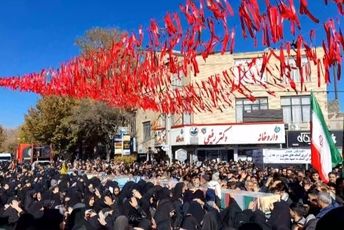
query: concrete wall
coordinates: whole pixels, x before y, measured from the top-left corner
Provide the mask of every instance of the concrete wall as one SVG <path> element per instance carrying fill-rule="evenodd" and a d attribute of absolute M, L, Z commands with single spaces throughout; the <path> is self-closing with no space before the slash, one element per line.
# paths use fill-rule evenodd
<path fill-rule="evenodd" d="M 155 141 L 153 128 L 157 125 L 156 123 L 158 120 L 160 114 L 152 111 L 149 111 L 137 110 L 136 115 L 136 135 L 138 148 L 137 149 L 139 153 L 146 153 L 147 151 L 150 146 L 153 150 L 154 148 L 154 143 Z M 144 122 L 150 122 L 151 124 L 151 138 L 147 141 L 144 140 L 144 136 L 143 125 Z"/>

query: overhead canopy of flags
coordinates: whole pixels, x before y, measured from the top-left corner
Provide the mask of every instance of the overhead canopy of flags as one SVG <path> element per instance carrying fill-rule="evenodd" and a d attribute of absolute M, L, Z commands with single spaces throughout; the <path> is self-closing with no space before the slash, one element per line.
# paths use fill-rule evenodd
<path fill-rule="evenodd" d="M 336 65 L 338 70 L 337 78 L 340 80 L 344 46 L 344 37 L 335 20 L 331 19 L 323 23 L 326 36 L 322 43 L 323 55 L 319 55 L 312 42 L 315 37 L 315 30 L 309 30 L 309 39 L 305 39 L 301 34 L 300 16 L 304 15 L 310 19 L 313 24 L 320 24 L 319 20 L 309 9 L 307 0 L 299 0 L 297 10 L 294 0 L 279 0 L 275 1 L 265 0 L 265 8 L 258 4 L 258 0 L 242 0 L 236 13 L 228 0 L 186 0 L 185 4 L 180 5 L 180 12 L 166 13 L 163 26 L 152 18 L 148 28 L 139 27 L 137 33 L 125 34 L 118 40 L 114 40 L 111 48 L 97 50 L 75 58 L 63 64 L 57 69 L 45 69 L 38 73 L 32 73 L 21 76 L 5 77 L 0 78 L 0 86 L 16 90 L 32 92 L 43 95 L 56 95 L 99 100 L 119 108 L 140 108 L 169 113 L 212 111 L 220 105 L 232 105 L 231 96 L 235 93 L 246 97 L 251 100 L 255 99 L 254 94 L 242 81 L 248 77 L 252 78 L 251 84 L 255 84 L 274 96 L 274 87 L 285 88 L 285 77 L 291 89 L 297 92 L 307 90 L 304 85 L 305 79 L 309 73 L 309 66 L 303 64 L 302 57 L 317 66 L 318 84 L 330 82 L 330 68 Z M 234 66 L 213 75 L 202 81 L 188 83 L 180 87 L 174 87 L 171 83 L 173 77 L 196 77 L 199 73 L 199 57 L 206 61 L 210 54 L 218 51 L 222 54 L 234 52 L 235 38 L 238 31 L 229 27 L 228 20 L 237 15 L 240 19 L 242 37 L 251 37 L 255 45 L 259 43 L 268 48 L 259 59 L 259 69 L 253 70 L 258 58 L 254 58 L 247 63 L 248 68 L 244 69 L 240 66 Z M 344 15 L 344 0 L 324 0 L 323 5 L 333 4 L 337 6 L 339 15 Z M 296 67 L 300 75 L 300 83 L 294 81 L 291 76 L 291 69 Z M 284 37 L 288 30 L 294 37 L 295 42 L 285 41 Z M 266 73 L 272 76 L 272 81 L 263 82 L 262 77 Z M 270 64 L 272 59 L 278 59 L 278 66 Z M 289 58 L 294 59 L 295 66 L 291 66 Z M 288 24 L 290 29 L 284 29 Z M 210 36 L 203 36 L 206 32 Z M 257 34 L 262 35 L 260 40 Z"/>

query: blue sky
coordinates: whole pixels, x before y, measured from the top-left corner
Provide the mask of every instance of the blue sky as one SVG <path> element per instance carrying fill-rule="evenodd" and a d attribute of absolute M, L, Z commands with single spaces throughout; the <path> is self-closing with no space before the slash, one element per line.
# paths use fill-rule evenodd
<path fill-rule="evenodd" d="M 0 76 L 8 76 L 19 75 L 31 72 L 35 72 L 48 67 L 57 67 L 62 63 L 79 54 L 79 49 L 74 43 L 75 39 L 83 35 L 85 31 L 93 27 L 114 27 L 129 31 L 137 31 L 139 25 L 147 26 L 151 18 L 161 20 L 167 11 L 175 12 L 179 4 L 185 2 L 181 0 L 143 0 L 122 1 L 104 0 L 100 1 L 92 0 L 0 0 Z M 25 114 L 30 107 L 34 106 L 39 96 L 31 93 L 16 92 L 0 88 L 0 125 L 13 128 L 18 126 L 23 122 Z M 318 16 L 323 19 L 336 14 L 337 10 L 333 7 L 324 8 L 312 1 L 308 1 L 312 6 L 311 10 Z M 248 42 L 237 37 L 235 51 L 248 51 L 254 49 L 250 40 L 247 47 Z M 237 33 L 241 32 L 239 23 L 237 19 L 230 21 L 230 25 L 237 27 Z M 340 88 L 344 89 L 344 81 L 340 81 Z M 304 24 L 307 29 L 309 19 L 305 20 Z M 344 98 L 344 93 L 339 93 L 340 98 Z M 231 0 L 236 7 L 238 1 Z M 321 24 L 315 27 L 321 31 Z"/>

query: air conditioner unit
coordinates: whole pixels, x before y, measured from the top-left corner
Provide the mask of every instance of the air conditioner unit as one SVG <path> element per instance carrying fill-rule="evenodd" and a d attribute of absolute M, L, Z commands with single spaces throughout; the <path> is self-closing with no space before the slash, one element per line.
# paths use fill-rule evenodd
<path fill-rule="evenodd" d="M 309 128 L 309 123 L 301 123 L 299 124 L 298 125 L 300 130 L 309 130 L 310 126 Z"/>
<path fill-rule="evenodd" d="M 289 124 L 289 130 L 294 131 L 300 130 L 300 128 L 299 124 Z"/>
<path fill-rule="evenodd" d="M 309 123 L 291 123 L 293 124 L 289 124 L 289 129 L 294 131 L 305 130 L 309 130 Z"/>

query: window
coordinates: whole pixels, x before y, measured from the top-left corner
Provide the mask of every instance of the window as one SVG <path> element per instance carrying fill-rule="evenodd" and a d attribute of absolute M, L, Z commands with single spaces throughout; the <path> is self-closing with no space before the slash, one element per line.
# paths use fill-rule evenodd
<path fill-rule="evenodd" d="M 171 83 L 172 89 L 181 88 L 183 85 L 183 78 L 184 78 L 183 76 L 173 75 L 171 79 Z"/>
<path fill-rule="evenodd" d="M 238 59 L 234 61 L 234 65 L 235 67 L 233 72 L 234 74 L 234 78 L 237 84 L 239 80 L 240 80 L 242 84 L 253 84 L 257 82 L 265 82 L 266 80 L 266 75 L 264 72 L 262 77 L 260 72 L 262 65 L 262 60 L 261 58 L 257 58 L 254 63 L 251 64 L 252 61 L 253 63 L 253 59 Z M 249 65 L 251 65 L 250 69 Z"/>
<path fill-rule="evenodd" d="M 143 122 L 143 137 L 144 141 L 149 141 L 151 138 L 151 125 L 150 121 L 146 122 Z"/>
<path fill-rule="evenodd" d="M 295 83 L 301 82 L 301 79 L 299 70 L 296 65 L 295 60 L 294 58 L 290 58 L 287 63 L 290 67 L 290 77 Z M 309 82 L 311 81 L 310 70 L 310 62 L 308 61 L 306 57 L 302 57 L 301 62 L 302 70 L 303 74 L 304 82 Z M 284 79 L 285 83 L 289 84 L 289 80 L 287 76 L 284 76 Z M 285 71 L 288 72 L 288 70 Z"/>
<path fill-rule="evenodd" d="M 183 122 L 184 126 L 186 124 L 191 124 L 191 114 L 189 113 L 184 113 L 183 116 Z"/>
<path fill-rule="evenodd" d="M 291 97 L 282 97 L 281 100 L 281 105 L 283 112 L 283 118 L 285 123 L 305 123 L 310 121 L 310 96 L 295 96 Z"/>
<path fill-rule="evenodd" d="M 255 102 L 254 100 L 253 102 L 247 99 L 236 99 L 236 121 L 239 122 L 243 122 L 243 117 L 244 111 L 249 112 L 259 110 L 267 110 L 268 108 L 268 99 L 266 98 L 256 98 Z"/>

